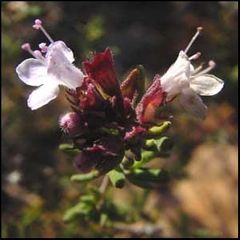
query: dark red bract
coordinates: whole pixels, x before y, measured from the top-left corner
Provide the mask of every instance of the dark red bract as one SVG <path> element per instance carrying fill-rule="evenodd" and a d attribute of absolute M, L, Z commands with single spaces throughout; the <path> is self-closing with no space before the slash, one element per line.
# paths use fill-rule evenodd
<path fill-rule="evenodd" d="M 104 52 L 96 54 L 92 60 L 84 61 L 83 65 L 85 69 L 86 75 L 82 86 L 75 91 L 68 91 L 68 99 L 84 123 L 79 135 L 73 139 L 76 147 L 82 151 L 75 159 L 75 164 L 80 171 L 87 172 L 94 168 L 99 170 L 104 173 L 117 166 L 121 161 L 126 150 L 133 152 L 138 160 L 141 153 L 140 149 L 145 137 L 145 133 L 150 124 L 155 120 L 155 110 L 165 103 L 165 94 L 162 90 L 160 80 L 160 76 L 156 75 L 151 86 L 142 97 L 143 88 L 140 84 L 144 84 L 140 70 L 136 68 L 129 74 L 125 81 L 120 85 L 116 77 L 111 50 L 108 47 Z M 137 103 L 139 96 L 141 100 Z"/>
<path fill-rule="evenodd" d="M 161 105 L 165 104 L 166 94 L 162 89 L 159 75 L 155 75 L 153 82 L 146 92 L 136 109 L 137 118 L 138 120 L 141 124 L 149 122 L 153 122 L 155 118 L 156 111 Z"/>

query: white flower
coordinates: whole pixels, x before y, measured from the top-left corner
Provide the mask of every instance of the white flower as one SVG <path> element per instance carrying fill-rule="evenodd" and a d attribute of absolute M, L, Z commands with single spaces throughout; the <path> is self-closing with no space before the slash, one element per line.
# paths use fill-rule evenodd
<path fill-rule="evenodd" d="M 173 99 L 177 96 L 179 96 L 180 102 L 186 110 L 192 114 L 196 117 L 204 119 L 206 115 L 207 108 L 198 95 L 205 96 L 211 96 L 217 94 L 223 88 L 224 82 L 220 79 L 213 75 L 207 74 L 215 65 L 214 61 L 209 61 L 209 66 L 205 70 L 199 71 L 202 69 L 202 65 L 195 69 L 191 63 L 191 61 L 199 57 L 201 53 L 197 53 L 190 57 L 188 57 L 186 53 L 189 48 L 199 33 L 201 29 L 198 29 L 198 31 L 193 38 L 189 44 L 185 51 L 180 51 L 177 59 L 175 62 L 161 78 L 161 83 L 163 91 L 167 93 L 167 101 L 171 101 Z"/>
<path fill-rule="evenodd" d="M 84 76 L 81 70 L 77 68 L 72 64 L 74 60 L 73 53 L 65 44 L 63 41 L 58 41 L 54 42 L 47 33 L 47 36 L 52 43 L 47 47 L 44 43 L 39 45 L 42 51 L 46 53 L 44 57 L 39 50 L 32 51 L 29 44 L 25 44 L 21 47 L 29 52 L 36 58 L 30 58 L 25 60 L 17 66 L 16 71 L 20 79 L 26 84 L 32 86 L 40 86 L 31 93 L 28 99 L 27 103 L 29 107 L 33 110 L 37 109 L 48 103 L 52 100 L 56 98 L 59 92 L 59 84 L 71 89 L 74 89 L 82 85 L 82 83 Z M 46 32 L 42 27 L 40 21 L 39 23 L 36 19 L 35 24 L 38 23 L 38 25 L 34 25 L 37 29 L 41 28 Z"/>

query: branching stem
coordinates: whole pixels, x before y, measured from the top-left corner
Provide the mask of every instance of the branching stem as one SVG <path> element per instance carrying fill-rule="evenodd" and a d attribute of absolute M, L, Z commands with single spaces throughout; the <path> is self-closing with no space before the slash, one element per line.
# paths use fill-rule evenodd
<path fill-rule="evenodd" d="M 107 175 L 105 175 L 103 179 L 99 188 L 100 193 L 103 194 L 104 194 L 105 190 L 106 191 L 109 181 L 109 179 Z"/>

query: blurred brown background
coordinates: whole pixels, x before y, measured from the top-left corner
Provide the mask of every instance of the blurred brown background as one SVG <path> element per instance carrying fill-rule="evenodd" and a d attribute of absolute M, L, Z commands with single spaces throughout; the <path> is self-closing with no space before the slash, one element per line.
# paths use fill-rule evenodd
<path fill-rule="evenodd" d="M 105 236 L 103 230 L 77 224 L 65 225 L 62 220 L 63 212 L 76 201 L 83 186 L 74 184 L 69 181 L 69 176 L 76 172 L 70 159 L 58 150 L 58 145 L 66 140 L 58 127 L 58 116 L 70 110 L 63 94 L 55 101 L 36 111 L 32 111 L 26 107 L 27 97 L 33 88 L 27 86 L 19 80 L 15 72 L 15 67 L 29 55 L 21 50 L 21 43 L 29 42 L 35 47 L 46 39 L 42 34 L 31 27 L 35 18 L 42 19 L 45 27 L 55 40 L 63 40 L 75 53 L 77 67 L 93 51 L 102 51 L 108 46 L 113 49 L 119 80 L 123 79 L 123 75 L 137 64 L 145 66 L 150 82 L 156 73 L 162 74 L 175 60 L 179 50 L 186 46 L 197 26 L 203 26 L 204 32 L 191 49 L 191 53 L 202 51 L 201 61 L 216 60 L 217 66 L 212 73 L 225 81 L 224 89 L 216 96 L 202 99 L 209 106 L 208 117 L 203 121 L 196 120 L 187 115 L 176 103 L 166 110 L 174 114 L 173 125 L 169 133 L 176 144 L 169 159 L 158 159 L 154 164 L 172 169 L 184 174 L 185 177 L 178 181 L 173 181 L 170 185 L 148 193 L 142 205 L 136 205 L 136 210 L 148 215 L 154 225 L 160 226 L 161 230 L 155 236 L 202 237 L 207 236 L 236 237 L 238 220 L 237 209 L 238 194 L 237 190 L 238 180 L 237 161 L 238 103 L 238 2 L 103 2 L 50 2 L 24 2 L 4 1 L 2 5 L 2 153 L 2 237 L 66 237 Z M 132 186 L 128 186 L 122 190 L 113 190 L 113 201 L 132 205 L 137 198 L 141 198 L 144 191 Z M 112 234 L 114 236 L 132 236 L 131 230 L 126 229 Z M 132 228 L 146 226 L 146 218 L 133 223 Z"/>

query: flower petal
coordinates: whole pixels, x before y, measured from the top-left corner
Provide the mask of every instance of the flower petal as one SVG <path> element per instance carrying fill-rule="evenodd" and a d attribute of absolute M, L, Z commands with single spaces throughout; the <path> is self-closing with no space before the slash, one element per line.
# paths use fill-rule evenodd
<path fill-rule="evenodd" d="M 205 96 L 211 96 L 216 94 L 221 91 L 222 87 L 223 89 L 224 82 L 220 79 L 213 75 L 205 74 L 203 75 L 198 76 L 194 77 L 194 75 L 190 80 L 190 86 L 194 91 L 200 95 Z"/>
<path fill-rule="evenodd" d="M 180 102 L 186 111 L 190 112 L 192 115 L 198 118 L 203 119 L 206 117 L 207 107 L 203 102 L 201 98 L 191 89 L 189 88 L 185 88 L 180 95 Z"/>
<path fill-rule="evenodd" d="M 164 91 L 168 93 L 167 101 L 172 98 L 176 95 L 181 92 L 182 89 L 188 87 L 189 83 L 190 73 L 191 69 L 191 65 L 188 56 L 182 51 L 181 50 L 176 61 L 175 62 L 161 78 L 161 84 Z"/>
<path fill-rule="evenodd" d="M 75 59 L 73 53 L 71 49 L 67 47 L 65 43 L 62 41 L 57 41 L 49 45 L 47 55 L 47 59 L 49 54 L 50 55 L 51 55 L 53 51 L 60 51 L 66 58 L 70 63 L 73 63 Z"/>
<path fill-rule="evenodd" d="M 82 85 L 84 76 L 81 70 L 76 67 L 71 63 L 69 61 L 61 50 L 62 49 L 57 47 L 53 49 L 52 50 L 47 56 L 48 68 L 47 72 L 51 78 L 52 80 L 56 81 L 59 85 L 63 85 L 71 89 L 76 89 L 76 88 L 81 86 Z"/>
<path fill-rule="evenodd" d="M 29 97 L 27 103 L 29 108 L 30 106 L 31 110 L 35 110 L 45 105 L 51 101 L 52 100 L 56 98 L 59 92 L 59 88 L 57 84 L 46 84 L 41 86 L 32 92 Z"/>
<path fill-rule="evenodd" d="M 46 82 L 47 74 L 47 69 L 45 65 L 40 60 L 32 58 L 24 60 L 21 64 L 20 64 L 17 66 L 16 71 L 20 79 L 26 84 L 32 86 L 39 86 L 45 83 Z"/>

